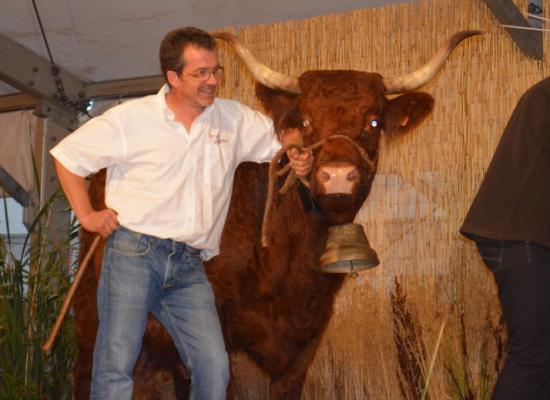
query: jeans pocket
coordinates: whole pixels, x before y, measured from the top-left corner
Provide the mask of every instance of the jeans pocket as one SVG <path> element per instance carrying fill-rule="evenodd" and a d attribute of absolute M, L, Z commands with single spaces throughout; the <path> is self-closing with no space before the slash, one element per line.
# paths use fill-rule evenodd
<path fill-rule="evenodd" d="M 147 254 L 151 247 L 147 236 L 139 233 L 128 230 L 124 228 L 119 228 L 114 234 L 111 243 L 111 248 L 115 251 L 126 256 L 142 256 Z"/>
<path fill-rule="evenodd" d="M 502 260 L 498 258 L 490 257 L 484 257 L 482 256 L 483 261 L 486 266 L 492 271 L 495 272 L 502 268 Z"/>
<path fill-rule="evenodd" d="M 543 266 L 550 267 L 550 248 L 546 247 L 530 241 L 526 241 L 524 244 L 525 246 L 526 258 L 528 263 L 531 264 Z"/>
<path fill-rule="evenodd" d="M 503 264 L 503 247 L 502 242 L 499 241 L 481 240 L 480 241 L 476 241 L 476 245 L 485 265 L 493 272 L 495 272 L 501 269 Z"/>
<path fill-rule="evenodd" d="M 204 266 L 200 254 L 196 254 L 188 251 L 186 251 L 182 259 L 182 264 L 180 272 L 182 273 L 184 277 L 183 279 L 188 282 L 201 282 L 206 280 L 206 274 Z"/>

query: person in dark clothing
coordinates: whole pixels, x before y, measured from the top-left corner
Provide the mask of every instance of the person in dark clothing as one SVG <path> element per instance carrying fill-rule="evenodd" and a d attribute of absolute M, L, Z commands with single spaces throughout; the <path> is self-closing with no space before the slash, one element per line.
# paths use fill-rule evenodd
<path fill-rule="evenodd" d="M 461 233 L 475 241 L 478 250 L 486 266 L 492 271 L 497 285 L 504 318 L 508 328 L 508 356 L 497 380 L 492 398 L 496 400 L 535 399 L 550 399 L 550 78 L 546 78 L 533 86 L 521 97 L 506 127 L 476 196 L 461 228 Z"/>

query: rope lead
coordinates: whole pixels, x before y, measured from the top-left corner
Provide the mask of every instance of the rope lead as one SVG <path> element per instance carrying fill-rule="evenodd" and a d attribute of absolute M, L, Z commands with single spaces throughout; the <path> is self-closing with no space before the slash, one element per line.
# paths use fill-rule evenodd
<path fill-rule="evenodd" d="M 371 160 L 367 152 L 357 143 L 349 137 L 344 135 L 332 135 L 317 142 L 305 148 L 298 144 L 291 144 L 284 146 L 275 154 L 270 163 L 268 174 L 268 193 L 263 218 L 261 232 L 261 243 L 263 248 L 268 248 L 271 244 L 271 240 L 268 235 L 267 226 L 273 204 L 275 194 L 274 192 L 277 178 L 287 173 L 289 174 L 279 192 L 283 196 L 299 179 L 309 190 L 310 186 L 309 183 L 305 178 L 296 176 L 288 164 L 278 170 L 277 167 L 280 160 L 288 150 L 295 148 L 301 153 L 309 151 L 311 152 L 320 147 L 328 140 L 342 139 L 351 143 L 357 150 L 363 160 L 367 165 L 372 174 L 375 169 L 375 162 Z"/>

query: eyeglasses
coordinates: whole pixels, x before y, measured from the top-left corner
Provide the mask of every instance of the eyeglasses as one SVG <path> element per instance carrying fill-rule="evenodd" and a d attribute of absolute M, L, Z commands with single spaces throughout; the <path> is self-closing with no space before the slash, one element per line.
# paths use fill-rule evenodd
<path fill-rule="evenodd" d="M 217 77 L 218 79 L 223 72 L 223 67 L 219 65 L 211 69 L 205 68 L 200 69 L 195 72 L 191 73 L 183 71 L 182 72 L 187 75 L 198 80 L 198 81 L 205 82 L 209 80 L 211 76 Z"/>

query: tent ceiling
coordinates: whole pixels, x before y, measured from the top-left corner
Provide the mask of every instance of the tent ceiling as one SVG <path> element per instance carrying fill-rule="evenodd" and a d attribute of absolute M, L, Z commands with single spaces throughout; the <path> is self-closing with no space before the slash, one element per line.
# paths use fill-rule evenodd
<path fill-rule="evenodd" d="M 264 0 L 98 0 L 91 1 L 74 0 L 35 0 L 43 23 L 54 61 L 63 68 L 86 81 L 101 81 L 155 75 L 159 74 L 157 52 L 160 39 L 169 30 L 179 26 L 194 25 L 209 31 L 229 26 L 254 25 L 303 18 L 364 8 L 383 6 L 392 3 L 410 2 L 414 0 L 340 0 L 336 1 L 316 0 L 299 1 L 293 0 L 279 0 L 275 2 Z M 32 0 L 0 0 L 0 34 L 20 44 L 48 60 L 48 55 L 34 10 Z M 6 84 L 0 81 L 0 94 L 12 92 Z"/>

